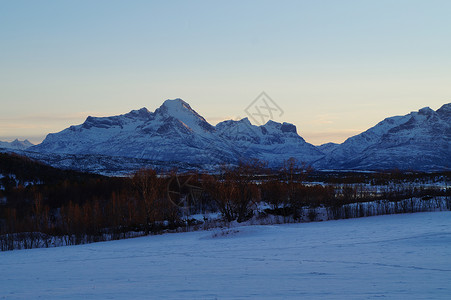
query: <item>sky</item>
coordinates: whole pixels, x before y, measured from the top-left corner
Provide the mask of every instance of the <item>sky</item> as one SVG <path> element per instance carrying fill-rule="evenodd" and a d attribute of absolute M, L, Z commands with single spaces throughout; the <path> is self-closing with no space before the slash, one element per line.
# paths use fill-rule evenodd
<path fill-rule="evenodd" d="M 307 141 L 316 145 L 328 142 L 340 142 L 373 126 L 386 117 L 406 114 L 427 106 L 435 110 L 451 100 L 451 1 L 384 0 L 328 1 L 122 1 L 107 0 L 77 1 L 44 1 L 0 0 L 0 140 L 9 141 L 18 138 L 38 143 L 48 134 L 84 122 L 87 116 L 107 116 L 121 114 L 144 107 L 154 112 L 166 99 L 181 98 L 213 125 L 223 120 L 248 117 L 246 109 L 264 91 L 281 110 L 273 116 L 274 121 L 295 123 L 299 134 Z"/>

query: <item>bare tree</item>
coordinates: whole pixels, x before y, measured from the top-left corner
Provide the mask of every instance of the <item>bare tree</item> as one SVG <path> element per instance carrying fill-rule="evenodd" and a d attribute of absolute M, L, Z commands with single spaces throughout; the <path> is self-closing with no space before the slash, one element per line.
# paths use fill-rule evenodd
<path fill-rule="evenodd" d="M 305 189 L 303 189 L 303 182 L 311 171 L 311 168 L 306 165 L 305 163 L 301 163 L 296 159 L 292 157 L 285 161 L 281 169 L 281 174 L 287 185 L 287 191 L 285 201 L 282 202 L 283 206 L 284 213 L 286 216 L 287 207 L 290 206 L 291 210 L 295 216 L 298 216 L 299 210 L 305 202 Z"/>
<path fill-rule="evenodd" d="M 138 194 L 139 199 L 144 203 L 144 206 L 146 218 L 146 222 L 145 226 L 146 234 L 149 234 L 150 230 L 150 226 L 157 218 L 156 202 L 163 192 L 164 189 L 162 183 L 162 179 L 158 177 L 156 171 L 151 169 L 141 169 L 134 174 L 132 178 L 133 183 Z"/>
<path fill-rule="evenodd" d="M 204 178 L 203 182 L 205 190 L 210 193 L 224 217 L 228 222 L 235 220 L 242 222 L 250 218 L 253 212 L 251 206 L 260 200 L 260 190 L 255 182 L 257 174 L 261 174 L 264 164 L 256 160 L 251 160 L 253 161 L 240 163 L 238 167 L 232 168 L 223 167 L 223 172 L 221 176 L 208 176 Z"/>

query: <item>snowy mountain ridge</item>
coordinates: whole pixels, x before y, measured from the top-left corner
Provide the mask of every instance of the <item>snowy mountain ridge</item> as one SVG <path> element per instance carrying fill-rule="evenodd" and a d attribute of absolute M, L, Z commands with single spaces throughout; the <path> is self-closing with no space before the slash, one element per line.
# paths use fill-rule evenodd
<path fill-rule="evenodd" d="M 273 166 L 291 157 L 313 161 L 322 157 L 323 153 L 310 144 L 297 134 L 295 125 L 268 121 L 265 125 L 259 126 L 252 125 L 247 118 L 239 121 L 225 121 L 213 126 L 195 111 L 182 99 L 166 100 L 153 114 L 144 108 L 122 115 L 102 118 L 88 117 L 83 124 L 70 127 L 58 133 L 49 134 L 41 144 L 29 149 L 35 152 L 46 153 L 86 155 L 87 154 L 124 157 L 159 161 L 191 163 L 208 166 L 224 163 L 235 163 L 245 158 L 257 158 L 267 161 Z"/>
<path fill-rule="evenodd" d="M 42 143 L 29 149 L 34 155 L 49 158 L 53 154 L 83 157 L 80 161 L 86 162 L 94 160 L 85 158 L 90 155 L 98 157 L 114 157 L 116 170 L 121 157 L 126 161 L 132 161 L 135 167 L 141 159 L 147 166 L 152 160 L 159 165 L 165 164 L 169 167 L 184 165 L 191 166 L 195 169 L 212 169 L 223 163 L 235 164 L 242 160 L 255 158 L 268 162 L 269 167 L 278 167 L 286 160 L 293 157 L 318 169 L 346 169 L 367 170 L 390 169 L 449 170 L 451 158 L 451 103 L 444 105 L 436 111 L 429 108 L 424 108 L 406 115 L 387 118 L 361 134 L 351 137 L 341 144 L 330 143 L 316 147 L 306 142 L 298 133 L 295 124 L 270 121 L 260 126 L 252 125 L 248 118 L 223 121 L 214 126 L 210 124 L 187 103 L 180 99 L 167 100 L 153 112 L 144 108 L 121 115 L 109 117 L 88 117 L 83 124 L 72 126 L 58 133 L 49 134 Z M 51 158 L 52 164 L 59 164 Z"/>
<path fill-rule="evenodd" d="M 15 141 L 10 142 L 6 142 L 0 141 L 0 148 L 8 149 L 21 150 L 25 150 L 35 145 L 26 139 L 23 141 L 21 141 L 17 139 L 13 140 Z"/>
<path fill-rule="evenodd" d="M 451 102 L 444 105 L 436 111 L 426 107 L 406 115 L 387 118 L 380 122 L 375 126 L 362 133 L 347 139 L 344 143 L 337 145 L 321 145 L 322 149 L 326 156 L 314 164 L 317 168 L 325 168 L 332 166 L 337 169 L 392 169 L 396 168 L 403 169 L 414 169 L 427 170 L 450 169 L 451 157 Z"/>

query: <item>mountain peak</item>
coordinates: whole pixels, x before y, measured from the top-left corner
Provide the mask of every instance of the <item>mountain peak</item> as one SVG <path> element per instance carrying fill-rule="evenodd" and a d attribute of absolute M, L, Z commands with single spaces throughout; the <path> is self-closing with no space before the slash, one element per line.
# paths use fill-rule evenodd
<path fill-rule="evenodd" d="M 26 139 L 27 140 L 21 141 L 16 138 L 14 141 L 10 142 L 1 142 L 0 140 L 0 148 L 15 149 L 21 150 L 25 150 L 30 147 L 34 145 Z"/>
<path fill-rule="evenodd" d="M 247 117 L 237 120 L 231 120 L 231 121 L 236 123 L 245 124 L 247 126 L 253 126 L 248 118 L 249 117 Z"/>
<path fill-rule="evenodd" d="M 284 122 L 281 127 L 282 132 L 287 132 L 296 133 L 297 135 L 297 130 L 295 125 L 290 123 Z"/>
<path fill-rule="evenodd" d="M 251 124 L 251 123 L 247 117 L 237 120 L 226 120 L 219 123 L 214 127 L 221 132 L 225 131 L 229 131 L 232 127 L 234 131 L 243 131 L 241 132 L 248 131 L 252 131 L 255 126 Z"/>
<path fill-rule="evenodd" d="M 145 117 L 150 117 L 148 116 L 152 113 L 146 108 L 144 107 L 138 110 L 133 110 L 128 113 L 128 115 L 134 116 Z"/>
<path fill-rule="evenodd" d="M 194 110 L 193 110 L 189 104 L 180 98 L 174 99 L 169 99 L 164 102 L 155 112 L 156 115 L 161 115 L 165 117 L 172 117 L 180 121 L 191 129 L 195 130 L 200 127 L 203 131 L 207 131 L 209 132 L 214 131 L 214 127 L 209 124 L 205 119 Z"/>
<path fill-rule="evenodd" d="M 429 107 L 423 107 L 425 108 L 421 108 L 418 112 L 420 114 L 425 115 L 429 115 L 435 112 L 434 110 L 433 110 Z"/>
<path fill-rule="evenodd" d="M 438 113 L 449 114 L 447 115 L 451 114 L 451 103 L 446 103 L 448 104 L 445 104 L 438 109 L 437 112 Z"/>
<path fill-rule="evenodd" d="M 449 103 L 442 105 L 443 106 L 439 109 L 444 109 L 451 110 L 451 103 Z"/>
<path fill-rule="evenodd" d="M 297 131 L 296 126 L 290 123 L 285 122 L 281 123 L 270 120 L 268 120 L 266 124 L 261 127 L 265 128 L 267 130 L 272 131 L 274 130 L 283 132 L 284 133 L 293 133 L 297 134 Z"/>
<path fill-rule="evenodd" d="M 183 100 L 179 98 L 175 98 L 177 99 L 169 99 L 164 101 L 160 108 L 164 107 L 169 110 L 175 110 L 186 109 L 192 111 L 194 111 L 193 110 L 188 103 Z"/>
<path fill-rule="evenodd" d="M 199 116 L 191 107 L 188 103 L 183 100 L 179 98 L 175 98 L 177 99 L 171 99 L 165 100 L 161 106 L 156 110 L 156 112 L 158 111 L 170 114 L 171 115 L 175 114 L 176 115 L 182 112 L 189 112 L 191 113 Z"/>

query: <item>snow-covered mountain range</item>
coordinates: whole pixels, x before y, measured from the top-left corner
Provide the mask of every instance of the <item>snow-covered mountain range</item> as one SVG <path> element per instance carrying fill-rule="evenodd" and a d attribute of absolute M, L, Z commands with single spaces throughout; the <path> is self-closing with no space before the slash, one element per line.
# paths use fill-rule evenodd
<path fill-rule="evenodd" d="M 28 155 L 48 162 L 56 166 L 61 166 L 61 161 L 70 168 L 82 164 L 75 168 L 91 171 L 107 161 L 115 161 L 114 170 L 121 169 L 120 162 L 124 162 L 124 170 L 135 169 L 140 165 L 154 165 L 170 167 L 182 167 L 198 169 L 212 169 L 223 163 L 234 164 L 244 159 L 257 158 L 268 162 L 270 167 L 277 167 L 291 157 L 310 164 L 319 169 L 354 169 L 363 170 L 386 169 L 449 170 L 451 159 L 451 104 L 446 104 L 436 111 L 429 108 L 425 108 L 407 115 L 388 118 L 366 131 L 347 140 L 341 144 L 330 143 L 316 147 L 306 142 L 297 132 L 296 128 L 293 124 L 270 121 L 261 126 L 252 125 L 248 119 L 223 121 L 215 126 L 210 124 L 184 101 L 179 99 L 165 101 L 154 113 L 144 108 L 123 115 L 108 117 L 88 117 L 83 124 L 70 127 L 58 133 L 49 134 L 41 144 L 32 147 L 27 150 Z"/>
<path fill-rule="evenodd" d="M 313 164 L 320 168 L 371 170 L 378 169 L 395 169 L 393 168 L 420 170 L 449 170 L 451 166 L 451 103 L 443 105 L 437 112 L 427 107 L 403 116 L 390 117 L 364 132 L 348 139 L 343 144 L 326 144 L 319 147 L 326 156 Z"/>
<path fill-rule="evenodd" d="M 313 162 L 323 157 L 323 153 L 310 144 L 306 143 L 297 133 L 294 125 L 286 123 L 281 124 L 271 121 L 261 126 L 252 125 L 247 118 L 237 121 L 225 121 L 213 126 L 191 108 L 189 104 L 180 99 L 167 100 L 153 113 L 144 108 L 123 115 L 103 118 L 88 117 L 84 123 L 77 126 L 72 126 L 58 133 L 48 135 L 44 141 L 29 150 L 41 153 L 73 154 L 82 155 L 91 154 L 170 162 L 179 162 L 209 166 L 224 163 L 235 163 L 245 158 L 259 158 L 274 166 L 291 157 L 295 157 L 302 161 Z"/>
<path fill-rule="evenodd" d="M 0 141 L 0 148 L 6 149 L 25 150 L 35 145 L 33 144 L 26 139 L 27 140 L 22 141 L 15 139 L 14 141 L 10 142 L 4 142 Z"/>

